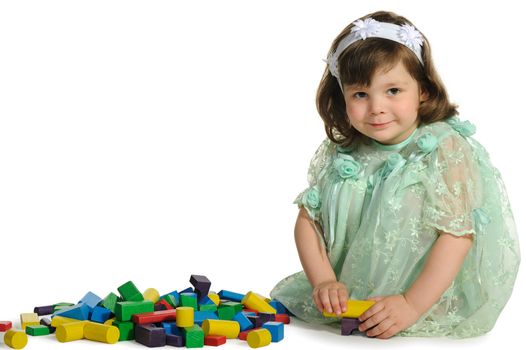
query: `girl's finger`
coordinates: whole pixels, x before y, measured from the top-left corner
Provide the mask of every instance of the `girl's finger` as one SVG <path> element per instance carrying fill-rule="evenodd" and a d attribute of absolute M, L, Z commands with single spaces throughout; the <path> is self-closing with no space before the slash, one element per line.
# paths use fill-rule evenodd
<path fill-rule="evenodd" d="M 333 312 L 332 309 L 329 296 L 327 290 L 320 290 L 319 294 L 320 300 L 324 308 L 327 312 L 331 313 Z"/>
<path fill-rule="evenodd" d="M 341 314 L 341 310 L 339 301 L 338 292 L 337 290 L 330 290 L 329 293 L 330 300 L 331 302 L 331 306 L 334 311 L 334 312 L 336 315 L 340 315 Z"/>
<path fill-rule="evenodd" d="M 384 309 L 384 303 L 380 302 L 382 301 L 377 301 L 377 302 L 359 316 L 359 320 L 363 322 L 364 321 L 368 319 L 372 316 Z"/>
<path fill-rule="evenodd" d="M 348 299 L 349 299 L 347 290 L 345 289 L 340 289 L 338 293 L 339 297 L 340 305 L 342 312 L 346 312 L 347 310 L 347 303 Z"/>

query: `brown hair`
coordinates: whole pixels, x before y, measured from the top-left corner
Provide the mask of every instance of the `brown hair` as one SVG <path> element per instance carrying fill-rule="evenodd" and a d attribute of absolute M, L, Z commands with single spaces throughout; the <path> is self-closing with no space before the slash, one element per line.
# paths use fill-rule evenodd
<path fill-rule="evenodd" d="M 360 85 L 369 86 L 373 76 L 378 69 L 389 70 L 401 61 L 409 73 L 417 82 L 420 89 L 428 94 L 428 99 L 420 104 L 418 111 L 418 117 L 419 123 L 427 124 L 445 119 L 458 114 L 456 105 L 450 103 L 446 89 L 434 67 L 431 55 L 431 48 L 426 38 L 422 35 L 424 39 L 422 50 L 423 66 L 416 55 L 407 47 L 394 41 L 375 37 L 357 41 L 345 49 L 338 58 L 339 73 L 342 85 Z M 344 147 L 350 146 L 354 141 L 365 138 L 362 134 L 352 127 L 347 117 L 345 100 L 337 80 L 326 67 L 317 91 L 316 102 L 318 111 L 324 122 L 327 135 L 332 141 Z M 379 11 L 365 16 L 360 19 L 371 18 L 381 22 L 387 22 L 402 25 L 407 23 L 412 25 L 410 21 L 392 12 Z M 329 52 L 334 52 L 341 40 L 349 34 L 354 25 L 350 24 L 339 34 L 332 44 Z"/>

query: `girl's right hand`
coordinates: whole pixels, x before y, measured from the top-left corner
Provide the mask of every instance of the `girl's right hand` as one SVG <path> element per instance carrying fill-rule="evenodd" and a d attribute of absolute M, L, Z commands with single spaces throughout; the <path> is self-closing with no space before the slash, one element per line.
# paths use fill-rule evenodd
<path fill-rule="evenodd" d="M 321 313 L 325 310 L 326 312 L 333 313 L 339 316 L 342 312 L 346 312 L 348 298 L 348 292 L 347 288 L 343 283 L 336 281 L 327 281 L 318 284 L 313 290 L 312 296 L 318 309 Z"/>

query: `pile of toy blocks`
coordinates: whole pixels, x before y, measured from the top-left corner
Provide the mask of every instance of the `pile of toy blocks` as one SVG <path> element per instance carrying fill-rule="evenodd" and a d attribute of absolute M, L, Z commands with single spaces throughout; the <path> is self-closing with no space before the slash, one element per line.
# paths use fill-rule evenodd
<path fill-rule="evenodd" d="M 117 288 L 119 295 L 111 292 L 103 299 L 89 291 L 77 304 L 61 303 L 33 308 L 35 312 L 21 314 L 21 331 L 12 329 L 12 322 L 0 321 L 0 331 L 5 332 L 4 343 L 13 349 L 23 349 L 27 343 L 27 335 L 38 336 L 54 334 L 59 342 L 67 342 L 84 339 L 112 344 L 121 341 L 133 340 L 148 347 L 159 347 L 167 345 L 178 347 L 199 348 L 205 345 L 214 346 L 225 344 L 228 339 L 240 339 L 246 341 L 250 347 L 255 348 L 268 345 L 272 342 L 280 342 L 284 337 L 284 325 L 290 322 L 289 314 L 285 307 L 276 300 L 271 300 L 253 292 L 241 294 L 223 290 L 217 293 L 210 292 L 211 283 L 207 277 L 199 275 L 192 275 L 189 282 L 194 286 L 178 292 L 174 291 L 161 296 L 155 288 L 150 288 L 141 293 L 131 280 Z"/>

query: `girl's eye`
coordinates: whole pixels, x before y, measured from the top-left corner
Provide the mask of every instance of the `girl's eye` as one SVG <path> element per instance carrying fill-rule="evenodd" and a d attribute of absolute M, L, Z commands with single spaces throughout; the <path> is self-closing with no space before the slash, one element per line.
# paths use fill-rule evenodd
<path fill-rule="evenodd" d="M 400 89 L 398 88 L 390 88 L 388 91 L 388 95 L 398 95 L 396 94 L 400 93 Z"/>
<path fill-rule="evenodd" d="M 361 99 L 366 97 L 368 95 L 364 92 L 357 92 L 353 94 L 353 97 L 357 99 Z"/>

